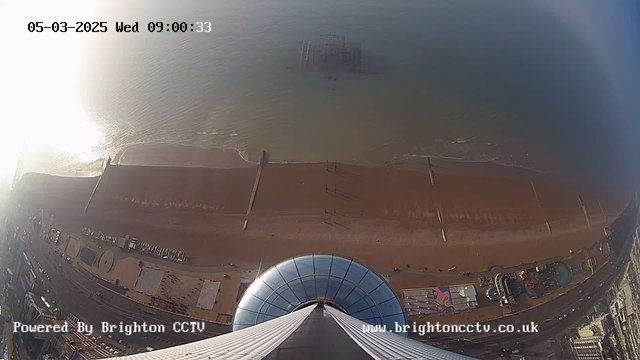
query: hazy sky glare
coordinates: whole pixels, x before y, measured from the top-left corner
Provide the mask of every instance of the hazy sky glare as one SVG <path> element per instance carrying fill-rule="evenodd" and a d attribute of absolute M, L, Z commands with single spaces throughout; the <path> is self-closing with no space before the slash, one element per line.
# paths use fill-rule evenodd
<path fill-rule="evenodd" d="M 602 120 L 614 130 L 612 134 L 615 139 L 602 139 L 606 142 L 614 142 L 626 149 L 624 159 L 611 159 L 611 162 L 621 161 L 624 166 L 630 167 L 630 172 L 635 177 L 636 181 L 640 180 L 640 138 L 640 2 L 633 0 L 599 1 L 595 0 L 573 1 L 539 0 L 547 10 L 563 24 L 584 44 L 590 49 L 590 53 L 598 64 L 607 82 L 611 101 L 617 111 L 617 118 Z"/>
<path fill-rule="evenodd" d="M 618 103 L 621 118 L 627 121 L 631 120 L 634 125 L 640 121 L 637 117 L 639 113 L 638 98 L 640 98 L 640 63 L 638 63 L 640 51 L 640 6 L 637 1 L 629 0 L 618 0 L 610 2 L 604 2 L 595 0 L 583 1 L 570 1 L 542 0 L 546 7 L 584 43 L 590 48 L 594 57 L 601 67 L 609 83 L 613 101 Z"/>

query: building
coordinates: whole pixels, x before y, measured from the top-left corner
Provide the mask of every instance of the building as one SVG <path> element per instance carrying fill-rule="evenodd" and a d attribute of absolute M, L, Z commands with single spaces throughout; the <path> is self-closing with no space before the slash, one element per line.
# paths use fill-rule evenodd
<path fill-rule="evenodd" d="M 57 318 L 50 312 L 51 305 L 47 303 L 44 298 L 28 291 L 25 297 L 25 301 L 23 307 L 20 318 L 20 322 L 27 324 L 48 324 Z"/>
<path fill-rule="evenodd" d="M 579 338 L 575 338 L 571 339 L 571 347 L 576 360 L 604 360 L 602 342 L 604 337 L 600 336 L 590 336 L 592 337 Z"/>
<path fill-rule="evenodd" d="M 27 293 L 19 321 L 24 324 L 36 325 L 43 324 L 60 325 L 69 324 L 69 332 L 19 333 L 21 343 L 23 344 L 27 354 L 32 358 L 77 359 L 101 359 L 115 356 L 120 354 L 112 350 L 111 352 L 97 344 L 96 341 L 81 333 L 77 332 L 77 327 L 78 318 L 70 313 L 64 321 L 56 319 L 49 309 L 50 307 L 44 298 L 32 293 Z"/>
<path fill-rule="evenodd" d="M 2 325 L 5 323 L 9 323 L 11 320 L 11 309 L 8 305 L 4 304 L 0 305 L 0 325 Z"/>
<path fill-rule="evenodd" d="M 640 306 L 637 300 L 639 296 L 637 288 L 639 283 L 634 264 L 637 260 L 632 258 L 629 266 L 627 267 L 621 282 L 615 289 L 614 297 L 609 307 L 612 321 L 613 335 L 618 346 L 617 351 L 627 359 L 636 359 L 640 357 L 640 322 L 637 315 Z"/>
<path fill-rule="evenodd" d="M 50 305 L 47 304 L 44 299 L 28 291 L 25 297 L 22 309 L 20 313 L 19 321 L 24 324 L 32 325 L 47 324 L 52 324 L 56 319 L 49 309 Z M 30 356 L 36 357 L 45 353 L 49 348 L 51 344 L 48 333 L 28 332 L 26 333 L 20 333 L 20 338 Z"/>
<path fill-rule="evenodd" d="M 403 305 L 408 316 L 419 315 L 426 315 L 436 313 L 453 313 L 478 307 L 477 293 L 473 284 L 461 284 L 448 286 L 429 288 L 405 289 L 401 290 Z"/>
<path fill-rule="evenodd" d="M 108 351 L 99 345 L 95 340 L 84 334 L 77 332 L 76 323 L 68 318 L 66 319 L 69 324 L 69 333 L 49 333 L 49 339 L 51 346 L 47 355 L 55 359 L 100 359 L 112 357 L 118 353 Z M 52 324 L 62 326 L 66 322 L 59 320 L 55 320 Z"/>
<path fill-rule="evenodd" d="M 13 335 L 12 331 L 11 324 L 5 323 L 3 327 L 2 350 L 2 354 L 1 352 L 2 359 L 6 359 L 9 360 L 14 359 L 18 359 L 13 342 Z"/>
<path fill-rule="evenodd" d="M 233 318 L 233 332 L 209 339 L 161 350 L 126 357 L 126 359 L 175 359 L 179 358 L 200 359 L 373 359 L 401 358 L 406 359 L 472 359 L 465 356 L 443 350 L 407 338 L 406 333 L 398 329 L 406 324 L 405 315 L 396 296 L 380 276 L 372 270 L 353 260 L 331 255 L 308 255 L 290 259 L 274 266 L 262 274 L 250 285 L 240 301 Z"/>
<path fill-rule="evenodd" d="M 602 314 L 595 318 L 590 322 L 585 324 L 578 328 L 578 337 L 582 338 L 586 338 L 594 336 L 606 336 L 609 332 L 610 327 L 607 323 L 607 314 Z"/>

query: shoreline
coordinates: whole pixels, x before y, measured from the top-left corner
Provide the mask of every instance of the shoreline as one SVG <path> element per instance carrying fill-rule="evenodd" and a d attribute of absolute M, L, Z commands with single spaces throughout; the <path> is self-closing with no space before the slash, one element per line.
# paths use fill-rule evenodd
<path fill-rule="evenodd" d="M 206 168 L 225 169 L 255 167 L 260 161 L 253 162 L 243 157 L 238 149 L 207 148 L 174 144 L 137 144 L 128 146 L 117 152 L 112 161 L 112 165 L 182 168 Z M 376 164 L 362 164 L 356 161 L 337 161 L 342 164 L 375 168 L 395 167 L 396 169 L 429 172 L 429 161 L 433 171 L 442 173 L 480 176 L 528 178 L 571 185 L 561 180 L 559 176 L 554 174 L 513 165 L 502 164 L 494 161 L 473 161 L 441 157 L 417 156 L 405 158 L 396 159 L 391 162 Z M 269 164 L 297 165 L 323 163 L 316 161 L 276 161 L 268 160 Z M 331 164 L 335 160 L 327 159 Z"/>
<path fill-rule="evenodd" d="M 204 148 L 172 144 L 140 144 L 129 146 L 117 152 L 112 161 L 113 165 L 132 166 L 173 167 L 179 168 L 184 167 L 209 168 L 240 168 L 251 167 L 257 165 L 243 159 L 237 150 L 232 149 L 212 148 Z"/>

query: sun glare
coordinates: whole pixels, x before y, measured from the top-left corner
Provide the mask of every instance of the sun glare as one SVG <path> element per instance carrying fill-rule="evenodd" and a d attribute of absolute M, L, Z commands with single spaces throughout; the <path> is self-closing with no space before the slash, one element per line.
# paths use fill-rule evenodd
<path fill-rule="evenodd" d="M 86 34 L 76 33 L 29 32 L 26 27 L 30 21 L 74 21 L 78 19 L 91 20 L 95 13 L 95 2 L 80 1 L 76 2 L 42 2 L 37 5 L 21 2 L 5 4 L 2 18 L 14 29 L 23 29 L 10 35 L 3 35 L 2 40 L 12 52 L 3 57 L 5 75 L 2 88 L 2 98 L 6 103 L 1 127 L 4 140 L 0 146 L 3 156 L 0 162 L 0 177 L 3 182 L 11 184 L 18 160 L 24 145 L 24 154 L 31 149 L 48 149 L 82 161 L 93 161 L 101 155 L 95 150 L 104 141 L 104 135 L 92 117 L 79 102 L 75 85 L 80 73 L 85 46 L 90 39 Z"/>

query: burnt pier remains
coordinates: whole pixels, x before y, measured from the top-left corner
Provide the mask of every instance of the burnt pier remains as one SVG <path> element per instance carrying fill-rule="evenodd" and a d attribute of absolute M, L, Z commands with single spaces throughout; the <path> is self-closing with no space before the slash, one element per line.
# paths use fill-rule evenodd
<path fill-rule="evenodd" d="M 362 48 L 360 43 L 346 42 L 345 37 L 340 35 L 321 35 L 319 43 L 315 44 L 306 40 L 303 41 L 300 55 L 300 64 L 301 68 L 319 68 L 323 70 L 333 72 L 339 70 L 347 70 L 355 72 L 362 72 Z"/>

